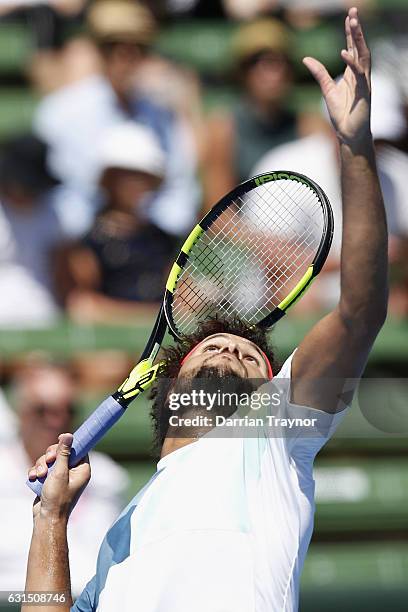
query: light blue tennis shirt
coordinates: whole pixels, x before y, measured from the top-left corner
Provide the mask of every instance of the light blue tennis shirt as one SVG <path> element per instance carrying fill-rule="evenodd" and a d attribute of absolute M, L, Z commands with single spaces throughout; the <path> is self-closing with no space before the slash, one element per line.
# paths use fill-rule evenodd
<path fill-rule="evenodd" d="M 300 576 L 313 528 L 314 502 L 314 482 L 312 472 L 314 457 L 334 431 L 345 411 L 335 415 L 290 403 L 290 387 L 291 355 L 275 379 L 288 379 L 288 384 L 279 407 L 279 417 L 315 420 L 316 425 L 311 435 L 305 435 L 305 427 L 294 428 L 289 435 L 272 435 L 263 427 L 257 427 L 255 435 L 225 438 L 206 436 L 171 453 L 159 461 L 156 474 L 124 510 L 103 541 L 98 558 L 96 573 L 72 608 L 73 612 L 111 612 L 116 609 L 125 612 L 261 612 L 295 612 L 298 607 L 298 592 Z M 267 409 L 273 414 L 273 406 Z"/>

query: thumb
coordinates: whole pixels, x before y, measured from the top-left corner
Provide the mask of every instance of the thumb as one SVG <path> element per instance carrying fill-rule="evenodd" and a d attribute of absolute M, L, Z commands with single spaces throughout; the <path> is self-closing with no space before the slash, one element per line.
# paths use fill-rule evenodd
<path fill-rule="evenodd" d="M 58 439 L 59 441 L 57 449 L 55 465 L 55 474 L 64 474 L 68 469 L 68 463 L 71 451 L 71 448 L 73 440 L 73 435 L 70 433 L 62 433 Z"/>
<path fill-rule="evenodd" d="M 325 66 L 320 62 L 314 58 L 310 57 L 303 58 L 303 63 L 308 69 L 318 83 L 324 96 L 326 95 L 334 84 L 333 80 L 329 74 Z"/>

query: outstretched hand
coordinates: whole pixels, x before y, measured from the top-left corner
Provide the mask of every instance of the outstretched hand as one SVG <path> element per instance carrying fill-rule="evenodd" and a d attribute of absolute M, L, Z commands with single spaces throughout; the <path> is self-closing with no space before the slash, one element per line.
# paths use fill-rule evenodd
<path fill-rule="evenodd" d="M 350 145 L 370 136 L 370 117 L 371 83 L 370 79 L 371 65 L 370 52 L 365 41 L 360 22 L 357 9 L 351 7 L 345 21 L 345 31 L 347 50 L 342 50 L 341 56 L 347 66 L 341 79 L 334 81 L 323 64 L 311 57 L 304 58 L 303 63 L 310 71 L 320 86 L 333 125 L 340 140 Z"/>

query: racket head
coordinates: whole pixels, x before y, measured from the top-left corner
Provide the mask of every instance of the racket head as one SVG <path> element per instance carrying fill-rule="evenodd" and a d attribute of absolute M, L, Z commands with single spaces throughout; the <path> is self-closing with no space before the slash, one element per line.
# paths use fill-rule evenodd
<path fill-rule="evenodd" d="M 163 304 L 164 311 L 171 334 L 178 339 L 193 332 L 201 322 L 217 315 L 223 317 L 237 317 L 250 326 L 270 327 L 281 318 L 305 291 L 321 270 L 330 250 L 334 226 L 332 209 L 325 193 L 313 180 L 299 173 L 288 171 L 274 171 L 258 175 L 242 183 L 220 200 L 194 228 L 184 243 L 168 278 Z"/>

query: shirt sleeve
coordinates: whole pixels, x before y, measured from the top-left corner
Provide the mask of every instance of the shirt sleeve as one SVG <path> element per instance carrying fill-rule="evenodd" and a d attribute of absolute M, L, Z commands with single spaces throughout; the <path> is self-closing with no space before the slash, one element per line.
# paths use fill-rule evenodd
<path fill-rule="evenodd" d="M 96 576 L 94 576 L 87 584 L 83 591 L 79 597 L 71 608 L 71 612 L 95 612 L 96 608 L 95 602 L 96 586 Z"/>
<path fill-rule="evenodd" d="M 277 414 L 280 420 L 280 430 L 284 438 L 288 453 L 297 464 L 312 463 L 316 455 L 332 436 L 347 412 L 346 404 L 342 410 L 335 413 L 329 413 L 316 408 L 291 403 L 291 367 L 295 350 L 285 362 L 275 379 L 281 395 L 281 400 Z"/>

